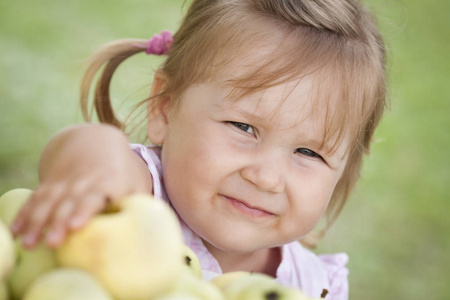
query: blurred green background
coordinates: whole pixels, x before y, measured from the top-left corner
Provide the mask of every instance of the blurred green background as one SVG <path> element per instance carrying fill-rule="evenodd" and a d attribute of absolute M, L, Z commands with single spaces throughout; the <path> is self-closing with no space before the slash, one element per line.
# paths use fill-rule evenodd
<path fill-rule="evenodd" d="M 377 132 L 371 156 L 367 158 L 358 188 L 335 225 L 320 246 L 318 252 L 347 252 L 350 257 L 350 299 L 450 299 L 450 219 L 447 215 L 450 198 L 449 186 L 450 172 L 450 56 L 450 1 L 404 1 L 372 0 L 367 3 L 377 16 L 389 50 L 389 89 L 391 105 Z M 147 38 L 164 29 L 175 30 L 183 13 L 182 0 L 136 0 L 118 1 L 96 0 L 35 0 L 16 1 L 1 1 L 0 9 L 0 193 L 16 187 L 34 188 L 37 184 L 37 166 L 40 152 L 50 137 L 61 128 L 82 121 L 77 102 L 78 87 L 83 70 L 83 60 L 101 45 L 112 40 L 130 37 Z M 160 60 L 143 55 L 137 55 L 122 65 L 114 81 L 114 102 L 125 112 L 135 103 L 147 95 L 153 70 Z"/>

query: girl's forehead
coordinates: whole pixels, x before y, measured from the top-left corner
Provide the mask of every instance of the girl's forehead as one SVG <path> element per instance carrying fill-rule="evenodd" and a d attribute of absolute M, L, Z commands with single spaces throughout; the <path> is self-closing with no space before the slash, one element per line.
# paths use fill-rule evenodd
<path fill-rule="evenodd" d="M 326 117 L 324 113 L 336 110 L 339 104 L 338 93 L 334 94 L 327 92 L 331 87 L 326 84 L 320 77 L 313 75 L 308 75 L 301 78 L 285 82 L 254 91 L 250 91 L 244 88 L 227 85 L 227 80 L 215 84 L 222 92 L 224 101 L 219 105 L 224 108 L 228 108 L 240 110 L 246 110 L 248 115 L 252 114 L 257 115 L 262 118 L 270 119 L 274 117 L 286 117 L 296 123 L 301 123 L 308 119 L 315 119 L 320 120 Z"/>
<path fill-rule="evenodd" d="M 246 115 L 256 115 L 261 118 L 270 119 L 281 116 L 302 117 L 307 111 L 311 111 L 311 108 L 314 103 L 312 96 L 313 95 L 310 80 L 303 80 L 300 82 L 289 82 L 280 84 L 256 91 L 250 92 L 237 88 L 222 85 L 221 88 L 227 93 L 220 105 L 224 108 L 246 111 Z"/>

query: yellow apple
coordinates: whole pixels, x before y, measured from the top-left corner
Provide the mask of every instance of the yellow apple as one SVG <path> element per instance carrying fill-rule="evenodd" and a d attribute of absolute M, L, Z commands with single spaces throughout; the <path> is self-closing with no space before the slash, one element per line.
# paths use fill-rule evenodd
<path fill-rule="evenodd" d="M 0 300 L 8 300 L 9 298 L 9 293 L 8 288 L 5 282 L 0 282 Z"/>
<path fill-rule="evenodd" d="M 246 271 L 235 271 L 231 272 L 228 272 L 220 275 L 209 281 L 220 289 L 224 288 L 227 284 L 235 280 L 238 280 L 239 278 L 251 275 L 251 273 Z"/>
<path fill-rule="evenodd" d="M 112 300 L 112 298 L 101 285 L 96 278 L 87 272 L 78 269 L 64 268 L 59 268 L 43 274 L 34 281 L 27 290 L 22 300 Z"/>
<path fill-rule="evenodd" d="M 188 245 L 183 245 L 183 250 L 184 248 L 183 255 L 183 261 L 188 268 L 193 274 L 199 278 L 202 278 L 202 271 L 200 262 L 197 256 L 192 249 L 187 246 Z"/>
<path fill-rule="evenodd" d="M 219 288 L 212 284 L 207 281 L 205 281 L 200 278 L 190 270 L 185 269 L 176 280 L 172 288 L 161 296 L 168 297 L 172 297 L 176 300 L 175 296 L 182 297 L 194 297 L 194 299 L 203 300 L 225 300 L 225 296 Z"/>
<path fill-rule="evenodd" d="M 224 294 L 227 300 L 265 300 L 269 299 L 280 300 L 306 300 L 310 299 L 301 292 L 300 290 L 283 286 L 272 277 L 261 273 L 248 273 L 246 276 L 244 273 L 234 272 L 226 278 L 222 278 L 222 281 L 219 281 L 221 286 L 221 290 Z"/>
<path fill-rule="evenodd" d="M 25 291 L 34 280 L 42 274 L 47 272 L 57 267 L 55 251 L 47 247 L 43 244 L 41 244 L 32 249 L 27 249 L 23 248 L 19 241 L 15 241 L 17 258 L 16 265 L 8 277 L 7 280 L 11 294 L 14 299 L 21 299 Z"/>
<path fill-rule="evenodd" d="M 237 277 L 223 285 L 222 290 L 228 300 L 241 300 L 248 299 L 248 300 L 265 299 L 265 294 L 267 297 L 267 299 L 272 299 L 271 295 L 280 287 L 273 277 L 260 273 L 251 273 L 245 276 Z M 255 293 L 256 291 L 259 297 L 255 297 Z M 273 299 L 280 299 L 274 296 Z M 244 297 L 244 293 L 247 298 Z"/>
<path fill-rule="evenodd" d="M 32 249 L 25 249 L 21 244 L 20 240 L 15 240 L 16 263 L 14 268 L 6 279 L 9 286 L 11 296 L 15 299 L 21 299 L 26 289 L 33 280 L 40 275 L 56 267 L 57 262 L 56 261 L 55 251 L 41 244 Z M 21 188 L 17 188 L 4 193 L 0 198 L 0 219 L 4 221 L 7 225 L 10 225 L 22 206 L 24 205 L 31 195 L 33 191 L 29 189 Z"/>
<path fill-rule="evenodd" d="M 14 266 L 15 262 L 15 256 L 14 241 L 10 231 L 8 227 L 0 220 L 0 281 L 3 281 L 4 279 L 10 272 Z"/>
<path fill-rule="evenodd" d="M 321 300 L 317 299 L 309 298 L 298 289 L 291 288 L 279 285 L 274 287 L 268 288 L 262 285 L 256 284 L 248 287 L 240 293 L 237 297 L 231 297 L 226 299 L 231 300 L 265 300 L 269 299 L 284 300 Z"/>
<path fill-rule="evenodd" d="M 62 266 L 79 268 L 93 273 L 113 297 L 118 300 L 135 300 L 148 299 L 163 292 L 173 284 L 174 279 L 185 267 L 181 259 L 183 251 L 183 241 L 180 224 L 173 210 L 163 201 L 146 194 L 134 194 L 122 199 L 115 209 L 96 216 L 84 227 L 70 234 L 66 240 L 57 250 L 58 261 Z"/>
<path fill-rule="evenodd" d="M 202 299 L 194 295 L 188 294 L 182 292 L 176 293 L 178 292 L 173 292 L 175 293 L 166 294 L 159 296 L 155 297 L 157 298 L 152 298 L 152 300 L 202 300 Z"/>
<path fill-rule="evenodd" d="M 0 218 L 5 224 L 10 225 L 21 208 L 29 198 L 32 194 L 32 190 L 23 188 L 18 188 L 5 192 L 0 198 Z"/>

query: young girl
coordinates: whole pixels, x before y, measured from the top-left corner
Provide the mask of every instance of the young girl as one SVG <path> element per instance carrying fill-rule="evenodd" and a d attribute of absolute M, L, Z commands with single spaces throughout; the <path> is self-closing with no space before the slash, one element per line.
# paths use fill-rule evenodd
<path fill-rule="evenodd" d="M 167 32 L 148 41 L 132 39 L 110 44 L 94 55 L 83 81 L 81 98 L 84 112 L 88 118 L 87 99 L 97 71 L 107 64 L 95 87 L 94 105 L 102 125 L 78 125 L 59 132 L 44 149 L 39 167 L 40 185 L 12 225 L 13 233 L 23 236 L 23 243 L 30 248 L 43 238 L 51 247 L 61 244 L 68 232 L 81 227 L 109 202 L 119 201 L 122 196 L 137 192 L 150 193 L 169 202 L 180 217 L 186 242 L 199 256 L 205 276 L 209 278 L 221 273 L 238 270 L 261 272 L 274 276 L 280 283 L 301 288 L 308 296 L 319 297 L 324 289 L 330 291 L 326 299 L 347 299 L 347 254 L 317 255 L 303 247 L 298 241 L 307 242 L 319 221 L 325 217 L 327 229 L 339 214 L 359 175 L 363 154 L 368 152 L 371 139 L 385 106 L 385 58 L 383 42 L 369 13 L 356 0 L 320 0 L 316 1 L 284 0 L 194 0 L 173 39 Z M 121 62 L 130 56 L 143 51 L 155 54 L 166 54 L 167 58 L 155 74 L 150 96 L 146 101 L 147 136 L 153 146 L 130 145 L 122 130 L 126 127 L 115 116 L 110 104 L 109 85 L 113 72 Z"/>

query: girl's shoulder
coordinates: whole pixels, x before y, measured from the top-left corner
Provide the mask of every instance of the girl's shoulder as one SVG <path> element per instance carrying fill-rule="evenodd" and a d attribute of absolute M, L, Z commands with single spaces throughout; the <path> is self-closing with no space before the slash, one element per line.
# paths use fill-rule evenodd
<path fill-rule="evenodd" d="M 348 299 L 348 270 L 346 266 L 348 262 L 348 256 L 346 253 L 326 254 L 319 255 L 305 248 L 298 242 L 293 242 L 282 247 L 282 261 L 277 272 L 277 280 L 285 285 L 292 286 L 302 289 L 308 296 L 319 298 L 325 288 L 328 292 L 326 299 L 337 300 L 344 300 Z"/>
<path fill-rule="evenodd" d="M 146 164 L 152 177 L 153 189 L 154 196 L 161 199 L 168 201 L 168 199 L 163 186 L 162 179 L 162 169 L 160 155 L 160 148 L 156 147 L 146 146 L 139 144 L 130 144 L 130 149 L 142 158 Z"/>

